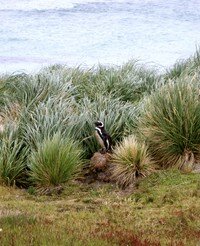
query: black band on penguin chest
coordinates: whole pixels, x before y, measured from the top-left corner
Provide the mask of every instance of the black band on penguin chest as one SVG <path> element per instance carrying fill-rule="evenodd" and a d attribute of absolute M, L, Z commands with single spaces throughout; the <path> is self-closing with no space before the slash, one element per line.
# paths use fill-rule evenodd
<path fill-rule="evenodd" d="M 97 132 L 97 133 L 102 140 L 106 149 L 108 149 L 110 144 L 109 143 L 109 139 L 108 141 L 109 136 L 108 135 L 104 129 L 101 129 L 97 127 L 95 128 Z"/>

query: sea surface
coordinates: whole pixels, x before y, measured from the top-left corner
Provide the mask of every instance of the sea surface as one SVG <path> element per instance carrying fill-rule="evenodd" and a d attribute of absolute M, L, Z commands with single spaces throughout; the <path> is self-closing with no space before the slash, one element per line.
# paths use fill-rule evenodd
<path fill-rule="evenodd" d="M 28 72 L 37 70 L 44 66 L 57 63 L 66 64 L 70 66 L 91 66 L 99 63 L 106 64 L 121 64 L 131 59 L 139 60 L 143 63 L 152 65 L 161 69 L 170 67 L 178 60 L 187 58 L 195 52 L 197 46 L 200 45 L 200 0 L 134 0 L 130 1 L 122 0 L 32 0 L 0 0 L 0 73 L 22 71 Z"/>

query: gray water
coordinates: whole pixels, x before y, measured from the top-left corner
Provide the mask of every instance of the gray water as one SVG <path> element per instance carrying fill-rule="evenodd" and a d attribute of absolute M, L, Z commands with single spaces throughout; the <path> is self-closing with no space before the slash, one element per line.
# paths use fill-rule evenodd
<path fill-rule="evenodd" d="M 130 1 L 110 0 L 95 1 L 89 0 L 79 0 L 75 1 L 69 0 L 0 0 L 0 72 L 12 72 L 22 70 L 28 72 L 37 70 L 44 66 L 57 63 L 66 64 L 70 66 L 82 65 L 83 66 L 91 66 L 99 63 L 106 64 L 121 64 L 131 59 L 136 59 L 146 64 L 158 67 L 160 69 L 172 66 L 177 60 L 187 58 L 195 52 L 196 46 L 200 44 L 200 0 L 134 0 Z"/>

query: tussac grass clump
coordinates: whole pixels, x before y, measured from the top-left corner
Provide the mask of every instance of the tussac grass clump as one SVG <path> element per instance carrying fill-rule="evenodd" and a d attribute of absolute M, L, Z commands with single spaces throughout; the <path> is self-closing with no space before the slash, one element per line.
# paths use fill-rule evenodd
<path fill-rule="evenodd" d="M 194 55 L 185 60 L 181 60 L 176 62 L 172 68 L 167 70 L 166 74 L 164 76 L 165 79 L 176 79 L 182 76 L 189 75 L 193 75 L 200 70 L 200 49 L 197 49 Z"/>
<path fill-rule="evenodd" d="M 120 186 L 125 187 L 130 185 L 134 183 L 135 179 L 139 177 L 145 177 L 151 173 L 154 170 L 153 163 L 147 151 L 147 146 L 143 143 L 138 142 L 138 141 L 132 134 L 131 136 L 124 138 L 124 139 L 121 143 L 117 145 L 113 151 L 112 158 L 111 156 L 111 161 L 114 166 L 112 172 L 112 177 Z"/>
<path fill-rule="evenodd" d="M 119 99 L 122 101 L 136 103 L 146 95 L 150 93 L 153 90 L 160 79 L 156 72 L 150 69 L 145 69 L 140 65 L 135 62 L 129 62 L 120 67 L 106 67 L 101 65 L 96 68 L 85 70 L 78 69 L 71 71 L 72 75 L 72 84 L 76 87 L 77 91 L 77 98 L 83 98 L 87 97 L 92 101 L 95 94 L 109 96 L 115 99 Z"/>
<path fill-rule="evenodd" d="M 143 135 L 147 141 L 150 147 L 151 154 L 160 165 L 165 168 L 172 167 L 176 167 L 187 170 L 189 171 L 200 157 L 200 113 L 199 90 L 199 80 L 198 76 L 196 77 L 185 76 L 185 77 L 175 81 L 176 82 L 170 82 L 162 87 L 147 99 L 141 114 L 139 130 Z"/>
<path fill-rule="evenodd" d="M 2 138 L 0 142 L 0 179 L 2 183 L 9 185 L 16 185 L 21 186 L 26 184 L 27 183 L 26 176 L 27 178 L 26 162 L 26 158 L 28 154 L 28 150 L 25 146 L 24 148 L 23 142 L 16 138 L 16 133 L 12 130 L 7 128 L 7 132 L 4 132 Z"/>
<path fill-rule="evenodd" d="M 69 80 L 65 80 L 58 72 L 57 76 L 52 72 L 46 71 L 48 72 L 42 71 L 38 74 L 34 75 L 20 74 L 11 76 L 6 79 L 5 84 L 5 89 L 8 96 L 11 102 L 17 103 L 24 107 L 32 107 L 38 104 L 38 103 L 47 101 L 51 97 L 68 98 L 73 95 L 74 88 Z"/>
<path fill-rule="evenodd" d="M 41 143 L 45 139 L 53 136 L 57 132 L 61 132 L 63 137 L 73 135 L 70 130 L 68 125 L 70 120 L 71 120 L 72 114 L 75 114 L 74 110 L 74 104 L 69 100 L 50 98 L 45 102 L 40 102 L 37 107 L 35 107 L 32 109 L 25 109 L 21 112 L 19 122 L 18 121 L 19 127 L 19 136 L 25 144 L 27 146 L 32 150 L 37 150 L 37 145 Z"/>
<path fill-rule="evenodd" d="M 30 179 L 36 186 L 40 187 L 44 187 L 57 186 L 62 184 L 71 179 L 73 175 L 78 169 L 81 163 L 82 150 L 78 144 L 74 141 L 68 138 L 62 138 L 60 134 L 55 134 L 53 137 L 45 140 L 39 145 L 37 150 L 32 152 L 30 157 L 28 166 L 30 170 Z"/>

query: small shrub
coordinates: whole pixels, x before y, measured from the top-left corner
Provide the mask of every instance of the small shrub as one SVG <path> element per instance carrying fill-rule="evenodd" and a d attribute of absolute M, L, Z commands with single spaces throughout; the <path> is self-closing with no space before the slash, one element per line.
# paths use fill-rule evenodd
<path fill-rule="evenodd" d="M 78 169 L 81 163 L 81 157 L 82 151 L 78 144 L 72 140 L 67 138 L 62 138 L 60 134 L 55 134 L 53 137 L 45 140 L 39 144 L 37 150 L 33 151 L 31 155 L 30 160 L 28 165 L 30 169 L 30 178 L 34 184 L 38 186 L 38 187 L 42 187 L 57 186 L 69 180 Z"/>
<path fill-rule="evenodd" d="M 19 131 L 20 137 L 29 148 L 34 150 L 37 149 L 37 145 L 43 141 L 44 139 L 52 137 L 55 133 L 59 131 L 63 136 L 70 135 L 69 130 L 67 126 L 69 119 L 73 113 L 73 103 L 69 100 L 51 98 L 44 102 L 40 102 L 37 107 L 36 107 L 31 110 L 25 109 L 21 112 L 19 120 Z"/>
<path fill-rule="evenodd" d="M 22 106 L 29 107 L 36 106 L 38 103 L 47 101 L 51 97 L 56 96 L 60 98 L 68 98 L 72 96 L 74 92 L 74 88 L 66 75 L 60 71 L 55 72 L 46 70 L 48 71 L 42 71 L 38 74 L 34 75 L 20 74 L 9 76 L 6 81 L 5 87 L 8 95 L 11 101 L 18 104 Z"/>
<path fill-rule="evenodd" d="M 17 139 L 14 132 L 10 128 L 11 132 L 6 132 L 3 134 L 3 138 L 1 139 L 0 148 L 0 177 L 2 182 L 8 185 L 16 185 L 20 186 L 25 184 L 26 182 L 27 175 L 26 170 L 26 158 L 28 154 L 28 149 L 24 147 L 23 142 Z"/>
<path fill-rule="evenodd" d="M 186 75 L 194 75 L 195 73 L 195 72 L 199 71 L 200 67 L 200 49 L 198 46 L 197 49 L 193 56 L 192 56 L 185 60 L 181 60 L 176 62 L 172 68 L 168 69 L 165 75 L 164 76 L 166 80 L 169 79 L 176 79 Z"/>
<path fill-rule="evenodd" d="M 150 174 L 153 170 L 153 164 L 147 152 L 147 148 L 144 143 L 139 143 L 134 136 L 130 136 L 125 138 L 124 139 L 121 143 L 117 145 L 113 152 L 112 156 L 111 161 L 114 164 L 112 177 L 120 186 L 124 187 L 128 186 L 134 182 L 137 177 L 144 177 Z"/>
<path fill-rule="evenodd" d="M 188 68 L 190 61 L 190 59 L 186 60 L 182 60 L 178 61 L 174 64 L 172 68 L 168 69 L 166 74 L 165 76 L 166 80 L 169 79 L 176 79 L 180 77 L 182 76 L 180 75 L 184 75 L 183 74 L 188 72 Z"/>
<path fill-rule="evenodd" d="M 169 167 L 177 167 L 186 170 L 191 170 L 194 164 L 200 157 L 200 113 L 199 90 L 199 83 L 197 78 L 186 76 L 184 78 L 167 84 L 161 88 L 146 100 L 139 124 L 139 129 L 140 131 L 148 142 L 151 153 L 157 162 L 162 166 L 166 168 Z"/>

